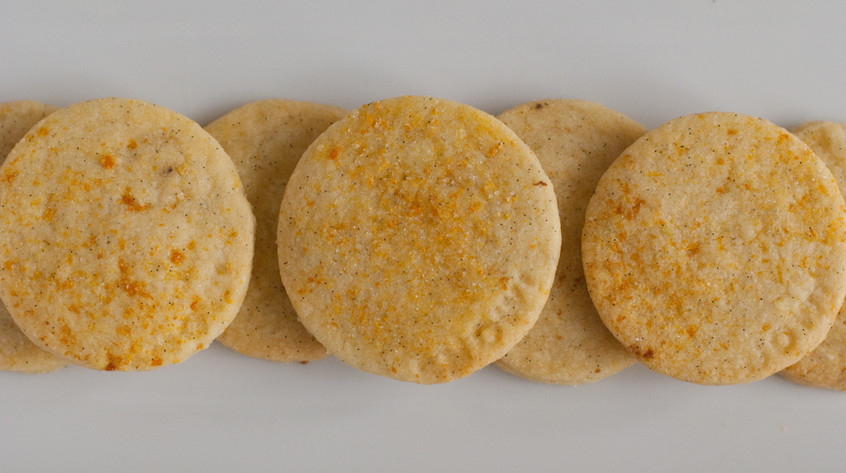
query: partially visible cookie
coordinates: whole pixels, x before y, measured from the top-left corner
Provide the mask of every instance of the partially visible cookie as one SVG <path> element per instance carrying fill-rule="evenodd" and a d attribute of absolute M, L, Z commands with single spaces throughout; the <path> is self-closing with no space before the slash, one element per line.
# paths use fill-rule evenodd
<path fill-rule="evenodd" d="M 39 348 L 25 337 L 15 324 L 4 305 L 0 304 L 0 370 L 34 373 L 48 372 L 65 366 L 67 362 Z M 18 101 L 0 104 L 0 163 L 4 160 L 16 143 L 39 121 L 57 108 L 34 101 Z"/>
<path fill-rule="evenodd" d="M 812 386 L 846 391 L 846 310 L 842 308 L 824 341 L 808 355 L 795 364 L 780 372 L 784 377 L 800 384 Z M 832 172 L 841 192 L 846 191 L 846 124 L 827 122 L 811 122 L 794 129 L 793 133 L 810 146 L 817 156 L 821 158 Z"/>
<path fill-rule="evenodd" d="M 111 98 L 80 103 L 55 111 L 26 134 L 0 169 L 0 295 L 16 324 L 37 345 L 84 367 L 107 370 L 145 370 L 179 362 L 208 346 L 234 318 L 247 289 L 253 253 L 254 219 L 234 165 L 218 143 L 194 121 L 159 106 L 135 100 Z"/>
<path fill-rule="evenodd" d="M 717 112 L 680 117 L 644 134 L 615 161 L 601 179 L 587 209 L 582 248 L 588 288 L 602 320 L 622 343 L 651 369 L 687 381 L 705 384 L 728 384 L 759 380 L 800 360 L 826 337 L 846 294 L 846 207 L 831 173 L 807 145 L 782 128 L 764 120 L 743 115 Z"/>
<path fill-rule="evenodd" d="M 401 97 L 367 104 L 333 124 L 305 152 L 289 181 L 281 206 L 278 234 L 280 271 L 284 285 L 305 327 L 336 357 L 360 370 L 417 383 L 441 383 L 465 376 L 500 358 L 533 326 L 549 294 L 560 249 L 560 226 L 553 188 L 534 154 L 509 128 L 491 116 L 469 106 L 433 97 Z"/>
<path fill-rule="evenodd" d="M 549 298 L 535 326 L 519 343 L 497 362 L 498 366 L 511 373 L 535 381 L 572 385 L 594 382 L 632 365 L 636 360 L 608 331 L 601 321 L 591 301 L 585 281 L 581 255 L 581 238 L 585 209 L 600 177 L 621 152 L 645 132 L 645 128 L 630 118 L 596 103 L 578 100 L 557 99 L 530 102 L 506 111 L 497 117 L 509 126 L 535 152 L 556 193 L 562 233 L 561 254 Z"/>
<path fill-rule="evenodd" d="M 8 154 L 19 140 L 39 121 L 57 109 L 58 108 L 35 101 L 14 101 L 0 104 L 0 160 L 4 160 Z"/>
<path fill-rule="evenodd" d="M 218 339 L 224 345 L 246 355 L 280 362 L 317 360 L 326 356 L 326 351 L 301 324 L 280 280 L 277 254 L 276 235 L 280 204 L 289 178 L 301 156 L 316 137 L 347 112 L 341 109 L 320 104 L 278 99 L 269 99 L 250 103 L 229 112 L 207 126 L 206 130 L 217 139 L 235 163 L 257 220 L 255 252 L 252 275 L 248 291 L 237 317 Z"/>

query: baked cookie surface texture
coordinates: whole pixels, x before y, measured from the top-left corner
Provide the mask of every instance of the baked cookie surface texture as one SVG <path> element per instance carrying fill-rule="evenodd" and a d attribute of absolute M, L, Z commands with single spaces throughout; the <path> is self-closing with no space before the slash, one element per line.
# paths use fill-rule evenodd
<path fill-rule="evenodd" d="M 846 208 L 831 173 L 811 149 L 795 136 L 765 120 L 738 114 L 715 112 L 681 117 L 647 133 L 627 149 L 602 177 L 587 209 L 582 248 L 587 285 L 600 317 L 616 337 L 649 368 L 682 380 L 704 384 L 728 384 L 759 380 L 798 361 L 823 340 L 833 322 L 846 293 Z"/>
<path fill-rule="evenodd" d="M 9 155 L 0 172 L 0 293 L 16 323 L 37 345 L 84 367 L 107 370 L 145 370 L 179 362 L 209 345 L 234 318 L 246 291 L 252 262 L 255 222 L 234 166 L 219 144 L 194 121 L 159 106 L 131 99 L 108 98 L 83 102 L 54 112 L 31 130 Z"/>
<path fill-rule="evenodd" d="M 805 385 L 846 391 L 846 312 L 842 307 L 833 325 L 823 342 L 808 355 L 795 364 L 782 371 L 782 375 L 791 380 Z M 791 131 L 810 146 L 818 157 L 822 159 L 831 171 L 842 193 L 846 188 L 846 124 L 827 122 L 810 122 Z"/>
<path fill-rule="evenodd" d="M 560 228 L 553 188 L 531 150 L 504 124 L 477 109 L 446 100 L 423 97 L 399 97 L 365 105 L 331 126 L 307 149 L 290 179 L 281 206 L 279 221 L 279 264 L 283 283 L 305 327 L 334 355 L 350 365 L 369 372 L 417 383 L 440 383 L 463 377 L 501 357 L 533 326 L 549 294 L 560 249 Z"/>
<path fill-rule="evenodd" d="M 280 205 L 287 181 L 304 151 L 319 134 L 345 114 L 345 110 L 320 104 L 278 99 L 268 99 L 246 104 L 224 115 L 207 126 L 206 130 L 218 140 L 235 164 L 257 220 L 255 252 L 251 281 L 243 304 L 237 317 L 217 340 L 226 346 L 246 355 L 281 362 L 317 360 L 326 356 L 326 351 L 301 324 L 280 280 L 277 255 L 276 232 Z"/>
<path fill-rule="evenodd" d="M 18 328 L 12 319 L 4 305 L 0 304 L 0 370 L 4 370 L 31 373 L 38 373 L 49 372 L 65 366 L 67 362 L 39 348 L 28 339 Z M 0 104 L 0 162 L 2 162 L 17 142 L 24 137 L 28 130 L 57 108 L 33 101 L 18 101 Z"/>
<path fill-rule="evenodd" d="M 645 128 L 630 118 L 596 103 L 579 100 L 556 99 L 535 101 L 518 106 L 497 116 L 508 126 L 535 152 L 556 193 L 562 232 L 561 254 L 550 296 L 535 326 L 516 346 L 497 362 L 497 366 L 513 374 L 535 381 L 572 385 L 595 382 L 632 365 L 636 360 L 608 331 L 601 321 L 591 301 L 584 278 L 581 255 L 581 238 L 585 209 L 600 177 L 621 152 L 645 132 Z"/>

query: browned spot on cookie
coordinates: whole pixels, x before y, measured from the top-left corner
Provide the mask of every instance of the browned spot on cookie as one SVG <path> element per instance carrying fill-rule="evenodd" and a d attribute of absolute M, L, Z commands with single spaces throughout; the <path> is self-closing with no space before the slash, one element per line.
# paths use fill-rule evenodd
<path fill-rule="evenodd" d="M 100 161 L 102 166 L 106 169 L 110 169 L 114 168 L 116 163 L 114 157 L 110 154 L 107 154 L 103 155 Z"/>
<path fill-rule="evenodd" d="M 145 210 L 149 208 L 149 205 L 143 205 L 137 202 L 136 198 L 131 194 L 131 188 L 127 187 L 124 194 L 121 197 L 122 203 L 128 207 L 130 211 L 136 212 Z"/>

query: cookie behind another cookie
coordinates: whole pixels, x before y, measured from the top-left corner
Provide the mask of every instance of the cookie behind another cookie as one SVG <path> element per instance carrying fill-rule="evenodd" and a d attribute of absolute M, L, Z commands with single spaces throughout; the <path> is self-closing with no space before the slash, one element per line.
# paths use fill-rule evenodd
<path fill-rule="evenodd" d="M 276 237 L 280 203 L 288 180 L 302 154 L 317 136 L 346 113 L 341 109 L 320 104 L 278 99 L 268 99 L 247 104 L 224 115 L 207 126 L 206 130 L 219 141 L 236 165 L 257 221 L 255 254 L 251 279 L 248 291 L 237 317 L 217 340 L 226 346 L 246 355 L 280 362 L 317 360 L 326 356 L 326 351 L 301 324 L 280 280 L 278 264 Z"/>
<path fill-rule="evenodd" d="M 846 294 L 846 208 L 831 173 L 807 145 L 785 130 L 765 120 L 738 114 L 714 112 L 681 117 L 645 134 L 622 154 L 602 177 L 587 209 L 582 248 L 588 287 L 601 318 L 615 336 L 649 368 L 683 380 L 705 384 L 732 384 L 762 379 L 798 361 L 821 342 L 831 326 Z"/>
<path fill-rule="evenodd" d="M 208 346 L 234 318 L 247 289 L 253 253 L 254 219 L 234 166 L 219 144 L 194 121 L 162 107 L 137 100 L 110 98 L 79 103 L 54 112 L 33 128 L 9 155 L 0 172 L 0 294 L 15 322 L 35 344 L 84 367 L 108 370 L 146 370 L 182 361 Z"/>
<path fill-rule="evenodd" d="M 18 328 L 12 319 L 4 305 L 0 304 L 0 370 L 5 370 L 32 373 L 40 373 L 52 371 L 65 366 L 67 362 L 39 348 L 28 339 Z M 4 160 L 17 142 L 21 140 L 32 127 L 57 108 L 33 101 L 18 101 L 0 104 L 0 164 Z"/>
<path fill-rule="evenodd" d="M 842 308 L 823 342 L 808 355 L 781 372 L 784 377 L 798 383 L 806 385 L 846 391 L 846 310 Z M 811 122 L 792 130 L 795 134 L 812 148 L 817 156 L 821 158 L 832 172 L 841 192 L 846 190 L 846 124 L 827 122 Z"/>
<path fill-rule="evenodd" d="M 585 101 L 557 99 L 525 103 L 497 116 L 532 148 L 552 183 L 556 193 L 562 232 L 561 254 L 549 298 L 534 328 L 496 364 L 512 374 L 536 381 L 572 385 L 597 381 L 632 365 L 636 360 L 608 331 L 601 321 L 591 301 L 584 278 L 581 255 L 581 238 L 585 209 L 601 175 L 620 153 L 646 131 L 644 127 L 624 115 L 595 103 Z"/>

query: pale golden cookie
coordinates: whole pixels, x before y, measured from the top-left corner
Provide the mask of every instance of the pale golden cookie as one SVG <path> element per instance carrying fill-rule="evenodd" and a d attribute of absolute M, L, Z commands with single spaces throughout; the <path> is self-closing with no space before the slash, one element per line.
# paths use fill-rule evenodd
<path fill-rule="evenodd" d="M 0 370 L 5 370 L 32 373 L 40 373 L 52 371 L 65 366 L 67 362 L 39 348 L 26 338 L 15 324 L 4 305 L 0 304 Z M 17 101 L 0 104 L 0 162 L 2 162 L 14 146 L 26 133 L 34 125 L 57 108 L 34 101 Z"/>
<path fill-rule="evenodd" d="M 129 99 L 99 99 L 58 110 L 39 123 L 15 147 L 0 170 L 0 278 L 0 295 L 20 329 L 39 346 L 86 367 L 109 370 L 145 370 L 181 361 L 209 345 L 235 317 L 248 285 L 253 250 L 254 220 L 234 166 L 219 144 L 195 122 L 162 107 Z"/>
<path fill-rule="evenodd" d="M 56 107 L 51 106 L 35 101 L 17 101 L 13 102 L 0 103 L 0 160 L 4 159 L 20 139 L 39 121 L 57 109 Z"/>
<path fill-rule="evenodd" d="M 549 298 L 535 326 L 516 346 L 497 362 L 498 366 L 513 374 L 535 381 L 572 385 L 595 382 L 632 365 L 636 360 L 606 329 L 593 306 L 585 283 L 581 255 L 581 238 L 585 209 L 601 175 L 620 153 L 646 131 L 644 127 L 628 117 L 595 103 L 577 100 L 556 99 L 530 102 L 506 111 L 497 117 L 509 126 L 534 151 L 552 183 L 556 193 L 562 233 L 561 254 Z"/>
<path fill-rule="evenodd" d="M 418 383 L 444 382 L 465 376 L 501 357 L 533 326 L 548 296 L 560 249 L 560 228 L 553 188 L 530 149 L 508 128 L 493 117 L 471 107 L 446 100 L 421 97 L 401 97 L 368 104 L 335 123 L 308 148 L 289 181 L 281 207 L 278 238 L 281 278 L 304 325 L 333 355 L 362 370 Z"/>
<path fill-rule="evenodd" d="M 280 362 L 317 360 L 326 356 L 326 351 L 301 324 L 280 280 L 278 264 L 276 238 L 279 209 L 288 179 L 304 151 L 319 134 L 345 114 L 345 110 L 320 104 L 277 99 L 268 99 L 247 104 L 224 115 L 207 126 L 206 130 L 217 139 L 235 163 L 257 220 L 255 253 L 250 285 L 238 316 L 218 339 L 224 345 L 246 355 Z"/>
<path fill-rule="evenodd" d="M 842 308 L 823 342 L 808 355 L 795 364 L 780 373 L 788 379 L 806 385 L 846 391 L 846 311 Z M 813 149 L 816 155 L 821 158 L 831 171 L 841 191 L 846 190 L 846 124 L 827 122 L 811 122 L 796 128 L 793 132 Z"/>
<path fill-rule="evenodd" d="M 601 318 L 615 336 L 649 368 L 683 380 L 705 384 L 727 384 L 758 380 L 795 363 L 822 341 L 831 326 L 846 292 L 846 208 L 831 174 L 806 144 L 785 130 L 759 118 L 729 113 L 708 113 L 677 118 L 645 134 L 622 154 L 602 177 L 587 208 L 582 250 L 588 287 Z"/>

